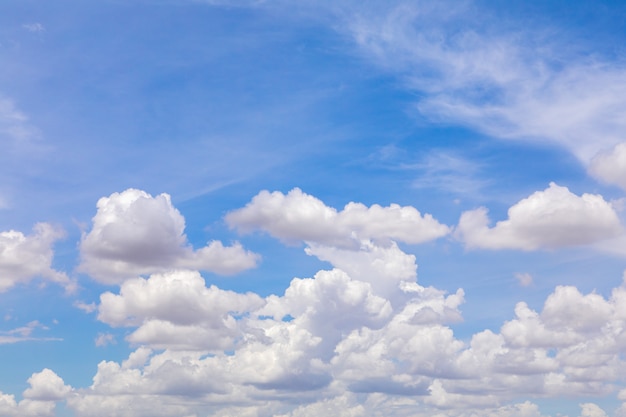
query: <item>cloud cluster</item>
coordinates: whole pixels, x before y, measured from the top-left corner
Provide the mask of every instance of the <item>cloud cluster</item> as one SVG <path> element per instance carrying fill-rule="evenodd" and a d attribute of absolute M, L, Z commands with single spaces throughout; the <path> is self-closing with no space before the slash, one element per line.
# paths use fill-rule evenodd
<path fill-rule="evenodd" d="M 548 296 L 541 311 L 535 311 L 522 301 L 516 306 L 513 318 L 504 322 L 499 331 L 483 330 L 462 341 L 454 334 L 453 325 L 462 320 L 463 289 L 451 293 L 418 284 L 416 257 L 403 251 L 396 241 L 416 243 L 447 233 L 449 228 L 411 207 L 368 207 L 352 202 L 339 212 L 297 189 L 288 194 L 261 192 L 245 207 L 227 214 L 229 224 L 243 231 L 260 229 L 291 243 L 305 242 L 306 253 L 332 265 L 308 278 L 294 278 L 283 293 L 267 296 L 223 290 L 207 283 L 197 270 L 181 268 L 204 256 L 201 251 L 190 248 L 184 234 L 184 220 L 165 194 L 155 197 L 134 189 L 100 199 L 93 229 L 80 240 L 84 267 L 106 282 L 120 282 L 119 290 L 102 293 L 98 304 L 75 303 L 78 308 L 97 312 L 97 319 L 106 325 L 127 328 L 126 341 L 137 348 L 124 362 L 101 361 L 90 387 L 74 390 L 49 369 L 33 375 L 20 403 L 5 393 L 0 398 L 0 411 L 7 415 L 53 415 L 55 403 L 62 400 L 80 417 L 107 415 L 131 416 L 230 415 L 307 417 L 326 411 L 345 416 L 541 416 L 538 407 L 525 398 L 608 395 L 617 388 L 626 366 L 621 353 L 626 347 L 626 284 L 614 289 L 608 299 L 596 293 L 584 294 L 572 286 L 559 286 Z M 470 221 L 481 210 L 464 213 L 455 234 L 470 247 L 531 249 L 590 243 L 614 234 L 621 227 L 612 206 L 597 195 L 575 196 L 566 188 L 552 184 L 510 208 L 509 219 L 489 228 L 484 218 L 478 223 Z M 40 225 L 35 238 L 9 232 L 18 242 L 42 241 L 46 244 L 15 246 L 30 254 L 46 247 L 48 269 L 55 229 Z M 39 324 L 35 322 L 5 337 L 27 337 Z M 581 404 L 582 416 L 596 415 L 601 409 L 593 403 Z M 113 334 L 104 332 L 95 341 L 100 347 L 116 341 Z M 522 286 L 533 282 L 529 274 L 517 274 Z M 122 268 L 107 269 L 105 259 Z M 234 257 L 225 247 L 221 257 Z M 132 273 L 149 275 L 128 277 Z"/>
<path fill-rule="evenodd" d="M 212 241 L 205 247 L 195 250 L 190 246 L 184 233 L 185 223 L 183 216 L 172 204 L 169 195 L 163 194 L 153 197 L 144 191 L 133 189 L 129 189 L 100 199 L 97 204 L 97 212 L 93 219 L 92 229 L 82 237 L 80 248 L 82 261 L 79 269 L 101 282 L 111 284 L 119 283 L 129 277 L 180 268 L 188 268 L 214 272 L 220 274 L 232 274 L 254 267 L 259 259 L 258 255 L 245 250 L 239 243 L 225 247 L 220 241 Z"/>
<path fill-rule="evenodd" d="M 532 250 L 542 248 L 554 248 L 567 246 L 586 245 L 615 237 L 623 234 L 623 228 L 613 207 L 599 195 L 585 194 L 578 196 L 570 192 L 567 188 L 551 183 L 547 189 L 535 193 L 509 208 L 507 220 L 497 222 L 495 226 L 490 229 L 486 208 L 481 208 L 463 213 L 454 235 L 465 243 L 466 247 L 471 248 Z"/>
<path fill-rule="evenodd" d="M 4 292 L 19 283 L 26 283 L 35 278 L 40 278 L 57 283 L 65 287 L 67 291 L 74 291 L 75 285 L 64 272 L 58 271 L 52 268 L 53 254 L 53 243 L 65 236 L 64 232 L 60 229 L 46 223 L 38 223 L 33 228 L 33 234 L 25 235 L 21 232 L 13 230 L 0 232 L 0 292 Z"/>
<path fill-rule="evenodd" d="M 41 372 L 32 374 L 28 381 L 30 387 L 23 392 L 23 399 L 17 403 L 14 396 L 0 392 L 0 415 L 8 417 L 52 417 L 55 413 L 56 403 L 69 397 L 72 392 L 72 388 L 64 383 L 62 379 L 52 371 L 44 368 Z"/>
<path fill-rule="evenodd" d="M 451 293 L 418 284 L 416 257 L 402 251 L 392 238 L 403 234 L 379 234 L 376 223 L 366 226 L 347 215 L 350 209 L 337 213 L 318 200 L 297 191 L 294 199 L 298 204 L 288 205 L 283 194 L 259 194 L 280 204 L 259 204 L 258 198 L 229 218 L 230 224 L 264 229 L 282 239 L 306 241 L 306 252 L 331 264 L 333 268 L 318 271 L 312 278 L 294 278 L 284 293 L 263 298 L 253 293 L 242 294 L 209 286 L 197 271 L 180 269 L 125 280 L 117 292 L 105 292 L 97 306 L 98 320 L 111 326 L 129 328 L 126 340 L 138 348 L 124 362 L 101 361 L 91 386 L 63 397 L 78 416 L 114 415 L 125 416 L 231 415 L 307 417 L 324 412 L 348 416 L 494 416 L 542 416 L 537 406 L 525 398 L 608 395 L 617 388 L 626 366 L 621 354 L 626 347 L 626 284 L 615 288 L 608 299 L 596 293 L 583 294 L 572 286 L 559 286 L 548 297 L 541 311 L 535 311 L 522 301 L 516 306 L 513 318 L 504 322 L 499 331 L 483 330 L 464 341 L 455 336 L 452 325 L 462 319 L 463 289 Z M 544 219 L 546 207 L 553 206 L 558 214 L 547 218 L 563 228 L 564 207 L 582 211 L 588 219 L 610 207 L 599 196 L 575 196 L 566 189 L 553 185 L 518 204 L 523 210 L 538 209 Z M 591 403 L 581 404 L 582 416 L 592 416 L 600 407 Z M 311 223 L 319 222 L 324 233 L 312 235 Z M 384 224 L 398 218 L 392 215 L 373 217 Z M 511 214 L 511 223 L 530 218 Z M 336 230 L 324 229 L 329 222 L 341 226 Z M 274 224 L 280 216 L 289 219 L 285 224 Z M 263 212 L 261 217 L 240 215 Z"/>

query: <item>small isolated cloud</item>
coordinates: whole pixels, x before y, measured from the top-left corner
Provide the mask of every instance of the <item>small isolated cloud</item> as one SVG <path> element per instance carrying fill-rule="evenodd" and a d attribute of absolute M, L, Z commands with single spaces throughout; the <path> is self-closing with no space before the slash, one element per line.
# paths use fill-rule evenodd
<path fill-rule="evenodd" d="M 45 27 L 40 23 L 30 23 L 26 24 L 23 24 L 22 27 L 28 31 L 37 33 L 45 31 Z"/>
<path fill-rule="evenodd" d="M 495 226 L 490 229 L 487 209 L 481 208 L 463 213 L 454 235 L 466 244 L 466 248 L 499 249 L 514 249 L 531 250 L 590 244 L 620 235 L 623 230 L 619 219 L 612 206 L 599 195 L 585 194 L 577 196 L 564 187 L 551 183 L 545 191 L 538 191 L 509 208 L 507 220 L 497 222 Z"/>
<path fill-rule="evenodd" d="M 65 236 L 63 231 L 46 223 L 38 223 L 33 228 L 33 234 L 27 236 L 20 232 L 13 230 L 0 232 L 0 292 L 4 292 L 18 283 L 26 283 L 35 278 L 40 278 L 57 283 L 65 287 L 68 292 L 75 290 L 75 283 L 71 281 L 65 273 L 52 269 L 51 265 L 54 255 L 52 247 L 54 242 Z"/>
<path fill-rule="evenodd" d="M 111 344 L 115 344 L 117 343 L 114 335 L 110 333 L 98 333 L 97 337 L 95 339 L 95 346 L 100 347 L 104 347 Z"/>
<path fill-rule="evenodd" d="M 79 270 L 87 273 L 100 282 L 111 284 L 117 283 L 134 276 L 159 272 L 176 268 L 189 268 L 214 272 L 219 274 L 230 275 L 256 266 L 259 256 L 245 249 L 238 243 L 226 247 L 219 241 L 210 241 L 206 247 L 195 250 L 190 246 L 184 233 L 185 220 L 178 210 L 173 206 L 169 195 L 163 194 L 153 197 L 144 191 L 133 189 L 129 189 L 121 193 L 114 193 L 108 197 L 101 198 L 97 204 L 97 212 L 93 219 L 92 231 L 83 235 L 80 245 L 81 259 Z"/>
<path fill-rule="evenodd" d="M 97 308 L 96 304 L 92 302 L 88 304 L 81 301 L 77 301 L 73 303 L 73 306 L 85 312 L 86 313 L 90 313 L 94 312 Z"/>
<path fill-rule="evenodd" d="M 0 96 L 0 137 L 6 136 L 14 141 L 21 142 L 28 141 L 37 137 L 39 133 L 36 129 L 29 124 L 27 116 L 21 111 L 17 107 L 12 100 L 4 97 Z"/>
<path fill-rule="evenodd" d="M 599 153 L 592 159 L 588 169 L 590 174 L 604 182 L 618 186 L 625 190 L 626 190 L 626 143 L 622 142 L 609 151 Z"/>
<path fill-rule="evenodd" d="M 515 276 L 519 283 L 522 287 L 526 287 L 532 285 L 533 283 L 533 278 L 531 274 L 527 273 L 516 273 Z"/>
<path fill-rule="evenodd" d="M 360 203 L 350 202 L 339 212 L 334 208 L 325 205 L 322 201 L 295 188 L 286 195 L 280 192 L 263 191 L 256 195 L 246 207 L 227 213 L 226 220 L 228 224 L 242 232 L 248 232 L 258 229 L 263 230 L 284 241 L 291 242 L 302 241 L 342 247 L 354 247 L 361 240 L 393 240 L 414 244 L 433 240 L 448 234 L 450 230 L 448 226 L 441 224 L 429 214 L 423 215 L 413 207 L 394 204 L 387 207 L 376 205 L 368 207 Z"/>

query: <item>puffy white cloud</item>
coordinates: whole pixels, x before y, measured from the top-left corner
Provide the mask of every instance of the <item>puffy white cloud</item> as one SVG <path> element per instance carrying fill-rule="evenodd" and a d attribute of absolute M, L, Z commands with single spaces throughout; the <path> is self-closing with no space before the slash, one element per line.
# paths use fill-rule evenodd
<path fill-rule="evenodd" d="M 385 207 L 374 205 L 367 207 L 362 204 L 352 202 L 346 205 L 342 211 L 326 206 L 322 201 L 295 188 L 286 195 L 279 192 L 260 191 L 244 208 L 233 211 L 226 215 L 226 220 L 231 227 L 236 227 L 239 231 L 248 232 L 257 229 L 263 230 L 284 241 L 291 242 L 303 241 L 337 247 L 353 248 L 361 240 L 394 240 L 409 243 L 420 243 L 439 238 L 449 233 L 449 228 L 437 221 L 429 214 L 422 215 L 419 211 L 410 206 L 402 207 L 396 204 Z"/>
<path fill-rule="evenodd" d="M 580 417 L 608 417 L 604 410 L 603 410 L 597 405 L 593 403 L 582 403 L 584 404 L 580 404 L 581 409 L 581 413 Z"/>
<path fill-rule="evenodd" d="M 65 273 L 54 270 L 51 266 L 54 254 L 52 246 L 54 242 L 65 236 L 63 231 L 46 223 L 38 223 L 33 228 L 33 234 L 27 236 L 20 232 L 13 230 L 0 232 L 0 292 L 4 292 L 18 283 L 25 283 L 37 277 L 63 285 L 67 291 L 74 291 L 75 285 Z"/>
<path fill-rule="evenodd" d="M 126 340 L 138 347 L 124 362 L 101 361 L 91 387 L 73 391 L 66 401 L 79 417 L 103 415 L 154 416 L 200 415 L 269 417 L 278 415 L 296 417 L 326 413 L 351 416 L 438 417 L 540 417 L 539 407 L 529 402 L 509 403 L 523 398 L 608 395 L 626 370 L 621 353 L 626 347 L 626 284 L 615 289 L 608 299 L 597 293 L 583 294 L 574 287 L 558 286 L 546 299 L 542 311 L 533 311 L 524 301 L 517 304 L 513 318 L 503 323 L 499 331 L 485 330 L 464 339 L 457 338 L 450 324 L 462 320 L 460 309 L 465 297 L 462 288 L 451 294 L 418 284 L 416 257 L 404 252 L 390 236 L 369 234 L 365 237 L 346 234 L 348 240 L 319 238 L 308 242 L 299 231 L 288 238 L 306 240 L 306 253 L 332 264 L 332 269 L 319 271 L 311 278 L 293 278 L 283 295 L 270 295 L 264 299 L 253 293 L 242 294 L 207 285 L 198 271 L 176 270 L 129 279 L 122 283 L 118 293 L 108 292 L 101 294 L 97 319 L 112 326 L 130 328 Z M 608 205 L 595 195 L 588 201 L 554 184 L 517 205 L 546 211 L 554 195 L 566 197 L 555 206 L 558 213 L 574 198 L 576 211 Z M 275 209 L 285 216 L 301 214 L 297 205 L 286 211 L 281 203 Z M 524 217 L 512 208 L 509 222 L 519 224 Z M 289 224 L 305 224 L 299 219 Z"/>
<path fill-rule="evenodd" d="M 108 283 L 118 283 L 129 277 L 163 271 L 174 268 L 190 268 L 215 272 L 221 274 L 232 274 L 254 267 L 259 256 L 245 250 L 239 243 L 226 247 L 217 241 L 210 242 L 206 247 L 195 250 L 190 246 L 184 233 L 185 223 L 183 216 L 172 204 L 169 194 L 161 194 L 154 197 L 141 190 L 129 189 L 121 193 L 114 193 L 108 197 L 101 198 L 97 204 L 97 212 L 93 219 L 93 226 L 90 232 L 83 235 L 80 246 L 82 262 L 79 268 L 101 282 Z"/>
<path fill-rule="evenodd" d="M 31 387 L 25 390 L 23 394 L 24 398 L 42 401 L 57 401 L 66 398 L 72 390 L 71 386 L 66 385 L 62 379 L 55 373 L 47 368 L 38 373 L 34 373 L 28 380 Z"/>
<path fill-rule="evenodd" d="M 101 362 L 91 387 L 72 396 L 67 403 L 81 416 L 97 415 L 98 410 L 125 416 L 124 407 L 138 407 L 136 415 L 150 415 L 150 410 L 161 407 L 154 415 L 197 415 L 306 416 L 328 409 L 355 415 L 493 417 L 541 416 L 537 406 L 529 402 L 502 406 L 498 405 L 521 397 L 608 395 L 626 370 L 626 364 L 620 354 L 626 347 L 626 285 L 614 289 L 609 299 L 595 293 L 583 294 L 573 287 L 557 287 L 546 300 L 541 312 L 535 312 L 522 302 L 515 307 L 515 318 L 504 323 L 499 333 L 487 330 L 474 334 L 468 344 L 458 339 L 445 323 L 458 318 L 464 292 L 448 295 L 442 291 L 408 282 L 398 286 L 395 304 L 375 293 L 370 283 L 356 279 L 340 269 L 318 272 L 313 278 L 293 280 L 283 296 L 269 296 L 265 302 L 242 306 L 250 313 L 237 319 L 238 340 L 229 352 L 219 352 L 224 348 L 193 343 L 195 351 L 169 350 L 158 352 L 141 346 L 121 364 Z M 210 327 L 223 319 L 226 306 L 220 310 L 211 300 L 223 300 L 224 304 L 236 305 L 227 298 L 245 295 L 212 294 L 196 273 L 185 272 L 188 282 L 177 282 L 174 275 L 131 280 L 123 285 L 119 296 L 104 294 L 100 309 L 110 322 L 143 327 L 144 317 L 157 317 L 173 326 L 197 325 L 199 332 Z M 179 337 L 192 337 L 190 333 L 183 336 L 166 335 L 170 344 Z M 592 406 L 584 406 L 583 416 L 596 411 Z M 94 400 L 101 395 L 102 405 Z"/>
<path fill-rule="evenodd" d="M 598 153 L 591 161 L 589 168 L 589 172 L 595 177 L 605 182 L 617 185 L 626 191 L 626 142 L 618 143 L 612 150 Z"/>
<path fill-rule="evenodd" d="M 377 294 L 388 297 L 397 292 L 399 285 L 403 282 L 414 282 L 417 277 L 417 266 L 415 256 L 404 252 L 393 242 L 386 246 L 375 245 L 370 241 L 361 241 L 358 250 L 354 250 L 314 244 L 305 249 L 306 253 L 319 259 L 330 263 L 335 267 L 340 269 L 356 279 L 369 283 Z"/>
<path fill-rule="evenodd" d="M 23 392 L 23 399 L 17 403 L 14 396 L 0 393 L 0 415 L 4 417 L 51 417 L 55 415 L 55 408 L 58 401 L 68 398 L 72 392 L 72 388 L 64 383 L 62 379 L 52 371 L 47 368 L 38 373 L 34 373 L 28 380 L 30 387 Z"/>
<path fill-rule="evenodd" d="M 463 241 L 468 248 L 535 250 L 541 248 L 553 248 L 566 246 L 590 244 L 617 236 L 623 232 L 623 228 L 615 211 L 600 195 L 584 194 L 580 197 L 570 192 L 567 188 L 551 183 L 545 191 L 538 191 L 509 208 L 507 220 L 497 222 L 495 226 L 490 229 L 486 208 L 481 208 L 463 213 L 455 233 L 457 238 Z"/>
<path fill-rule="evenodd" d="M 133 343 L 147 344 L 158 348 L 223 350 L 231 347 L 235 338 L 241 335 L 240 324 L 233 316 L 238 313 L 243 314 L 264 304 L 263 300 L 255 294 L 239 294 L 234 292 L 221 290 L 214 286 L 207 288 L 204 280 L 198 272 L 180 270 L 152 275 L 148 279 L 136 278 L 125 281 L 121 286 L 119 296 L 110 292 L 102 294 L 98 311 L 98 319 L 113 326 L 127 326 L 139 327 L 126 338 Z"/>

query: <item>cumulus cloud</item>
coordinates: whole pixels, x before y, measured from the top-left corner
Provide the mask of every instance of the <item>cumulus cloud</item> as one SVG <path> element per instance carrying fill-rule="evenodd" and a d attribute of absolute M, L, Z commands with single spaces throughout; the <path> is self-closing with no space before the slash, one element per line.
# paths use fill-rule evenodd
<path fill-rule="evenodd" d="M 65 384 L 63 380 L 52 371 L 47 368 L 38 373 L 34 373 L 28 380 L 30 387 L 23 392 L 23 399 L 17 403 L 14 396 L 0 393 L 0 415 L 8 417 L 53 417 L 57 402 L 66 398 L 72 393 L 72 387 Z"/>
<path fill-rule="evenodd" d="M 224 290 L 206 283 L 198 271 L 174 270 L 124 280 L 117 292 L 104 292 L 97 307 L 98 320 L 113 327 L 128 328 L 126 340 L 137 348 L 123 362 L 104 361 L 99 364 L 91 386 L 81 390 L 72 389 L 48 371 L 33 377 L 24 400 L 50 404 L 62 399 L 79 416 L 117 415 L 122 416 L 238 415 L 260 417 L 280 416 L 299 417 L 320 414 L 320 410 L 351 416 L 539 417 L 539 408 L 531 402 L 515 403 L 520 397 L 541 397 L 609 395 L 626 370 L 623 354 L 626 345 L 626 284 L 616 287 L 608 298 L 594 292 L 584 294 L 572 286 L 558 286 L 546 299 L 540 312 L 521 302 L 516 305 L 512 318 L 504 322 L 499 330 L 483 330 L 461 340 L 451 325 L 462 320 L 461 308 L 466 294 L 461 288 L 452 293 L 418 284 L 416 257 L 403 251 L 393 239 L 363 227 L 347 246 L 338 235 L 316 237 L 321 243 L 307 241 L 306 253 L 332 265 L 308 278 L 293 278 L 283 294 L 261 296 Z M 529 207 L 545 212 L 552 205 L 561 218 L 565 207 L 582 211 L 589 220 L 609 205 L 598 196 L 576 197 L 563 187 L 553 186 L 517 204 L 523 211 Z M 303 239 L 306 229 L 300 230 L 301 219 L 288 234 L 272 229 L 280 238 Z M 286 216 L 301 215 L 302 207 L 297 205 L 286 211 L 280 203 L 274 209 Z M 511 208 L 509 223 L 536 217 L 520 216 Z M 584 416 L 599 412 L 588 403 L 581 407 Z M 14 411 L 20 406 L 7 396 L 5 400 Z M 173 247 L 184 249 L 182 237 Z M 315 221 L 327 222 L 323 215 Z"/>
<path fill-rule="evenodd" d="M 0 232 L 0 292 L 4 292 L 19 283 L 26 283 L 35 278 L 40 278 L 60 284 L 69 292 L 75 290 L 75 285 L 64 272 L 54 270 L 51 266 L 54 254 L 52 246 L 58 240 L 65 236 L 63 231 L 46 223 L 38 223 L 33 228 L 33 234 L 25 235 L 21 232 L 13 230 Z"/>
<path fill-rule="evenodd" d="M 352 202 L 346 205 L 342 211 L 326 206 L 322 201 L 295 188 L 286 195 L 278 192 L 263 191 L 256 195 L 246 207 L 228 213 L 226 217 L 228 224 L 242 232 L 249 232 L 258 228 L 286 242 L 295 242 L 302 241 L 340 247 L 354 247 L 361 240 L 392 240 L 409 243 L 420 243 L 436 239 L 449 233 L 449 228 L 437 221 L 429 214 L 422 215 L 417 209 L 409 206 L 402 207 L 395 204 L 385 207 L 374 205 L 367 207 L 360 203 Z"/>
<path fill-rule="evenodd" d="M 529 402 L 500 406 L 521 396 L 541 397 L 607 395 L 626 370 L 621 353 L 626 347 L 626 284 L 615 288 L 608 299 L 594 292 L 585 295 L 572 286 L 559 286 L 547 297 L 541 311 L 535 311 L 522 302 L 516 306 L 513 319 L 504 322 L 498 333 L 488 329 L 474 334 L 467 342 L 457 338 L 448 323 L 459 320 L 464 291 L 451 294 L 407 280 L 398 281 L 395 292 L 384 296 L 369 282 L 336 267 L 319 273 L 312 278 L 294 278 L 283 295 L 272 295 L 263 300 L 252 294 L 239 294 L 208 287 L 197 273 L 186 271 L 130 280 L 123 284 L 119 295 L 108 293 L 102 295 L 99 319 L 107 323 L 158 332 L 159 337 L 135 341 L 141 345 L 124 363 L 101 362 L 91 388 L 68 399 L 68 404 L 81 416 L 97 415 L 97 410 L 123 415 L 133 398 L 144 408 L 138 415 L 167 415 L 197 415 L 308 416 L 325 409 L 353 415 L 424 416 L 518 416 L 541 417 L 538 407 Z M 593 405 L 582 404 L 582 416 L 600 412 Z M 202 336 L 204 343 L 194 339 L 191 327 Z M 362 258 L 364 265 L 377 260 Z M 378 270 L 380 279 L 389 271 Z M 164 404 L 165 397 L 178 399 Z M 230 343 L 218 342 L 226 336 Z M 286 406 L 293 401 L 301 406 Z M 102 403 L 94 401 L 100 395 Z"/>
<path fill-rule="evenodd" d="M 184 233 L 185 220 L 178 210 L 173 206 L 169 195 L 163 194 L 153 197 L 144 191 L 133 189 L 129 189 L 121 193 L 115 193 L 98 201 L 91 231 L 83 235 L 80 245 L 82 262 L 78 269 L 89 274 L 98 281 L 109 284 L 118 283 L 129 277 L 163 271 L 175 268 L 190 268 L 209 271 L 226 275 L 236 273 L 256 266 L 259 256 L 247 251 L 238 243 L 231 246 L 224 246 L 220 241 L 212 241 L 205 247 L 195 250 L 190 246 Z"/>
<path fill-rule="evenodd" d="M 497 222 L 495 226 L 490 229 L 486 208 L 481 208 L 463 213 L 454 235 L 463 242 L 467 248 L 536 250 L 542 248 L 555 248 L 569 246 L 590 244 L 619 235 L 624 231 L 614 208 L 599 195 L 585 194 L 577 196 L 564 187 L 551 183 L 545 191 L 538 191 L 509 208 L 507 220 Z"/>
<path fill-rule="evenodd" d="M 23 397 L 31 400 L 48 401 L 57 401 L 66 398 L 71 391 L 71 387 L 65 384 L 63 380 L 55 373 L 47 368 L 38 373 L 34 373 L 27 381 L 32 386 L 23 392 Z"/>
<path fill-rule="evenodd" d="M 582 403 L 584 404 L 580 404 L 581 409 L 581 413 L 580 417 L 608 417 L 604 410 L 603 410 L 597 405 L 593 403 Z"/>
<path fill-rule="evenodd" d="M 232 348 L 236 338 L 242 336 L 241 321 L 235 319 L 235 314 L 242 314 L 258 308 L 264 304 L 263 300 L 255 294 L 239 294 L 234 292 L 221 290 L 214 286 L 206 287 L 205 282 L 198 272 L 190 271 L 173 271 L 168 273 L 151 275 L 148 279 L 140 278 L 129 279 L 121 285 L 119 295 L 108 292 L 101 295 L 98 313 L 99 320 L 115 327 L 138 327 L 127 338 L 130 342 L 161 348 L 192 350 L 224 350 Z"/>

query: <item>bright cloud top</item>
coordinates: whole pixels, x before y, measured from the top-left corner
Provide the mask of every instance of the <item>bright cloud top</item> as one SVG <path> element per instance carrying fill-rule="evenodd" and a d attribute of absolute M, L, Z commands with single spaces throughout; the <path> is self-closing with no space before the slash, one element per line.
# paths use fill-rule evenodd
<path fill-rule="evenodd" d="M 564 187 L 551 183 L 546 190 L 536 192 L 509 208 L 507 220 L 497 222 L 493 228 L 488 227 L 487 209 L 481 208 L 463 213 L 454 234 L 469 248 L 535 250 L 542 248 L 552 248 L 590 244 L 617 236 L 623 233 L 623 228 L 613 207 L 599 195 L 585 194 L 577 196 Z"/>
<path fill-rule="evenodd" d="M 154 197 L 141 190 L 129 189 L 121 193 L 114 193 L 110 196 L 101 198 L 97 204 L 98 211 L 94 217 L 92 230 L 83 236 L 80 246 L 82 262 L 79 268 L 101 282 L 108 283 L 118 283 L 133 276 L 168 270 L 174 268 L 191 268 L 223 274 L 231 274 L 254 267 L 259 256 L 245 250 L 237 243 L 229 247 L 224 247 L 220 241 L 212 241 L 205 247 L 195 250 L 190 246 L 184 233 L 185 220 L 178 210 L 173 206 L 169 195 L 163 194 Z"/>
<path fill-rule="evenodd" d="M 262 191 L 244 208 L 229 213 L 226 217 L 228 224 L 243 232 L 249 232 L 256 229 L 263 230 L 286 242 L 303 241 L 341 247 L 352 247 L 361 240 L 394 240 L 409 243 L 421 243 L 444 236 L 449 233 L 450 229 L 436 220 L 429 214 L 422 215 L 415 207 L 402 207 L 396 204 L 385 207 L 375 205 L 368 207 L 360 203 L 352 202 L 346 205 L 342 211 L 327 206 L 320 200 L 295 188 L 286 195 L 279 192 Z"/>

